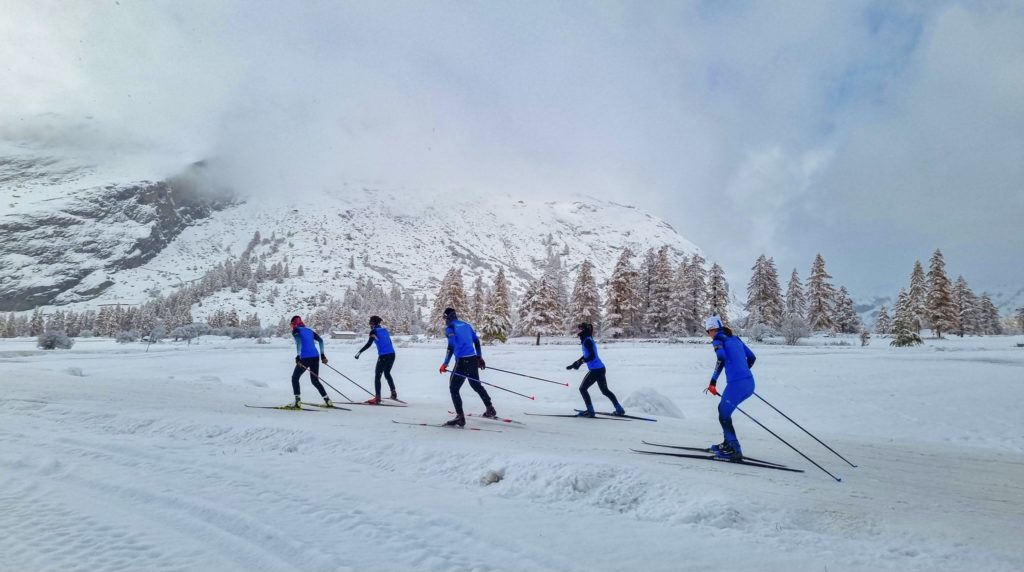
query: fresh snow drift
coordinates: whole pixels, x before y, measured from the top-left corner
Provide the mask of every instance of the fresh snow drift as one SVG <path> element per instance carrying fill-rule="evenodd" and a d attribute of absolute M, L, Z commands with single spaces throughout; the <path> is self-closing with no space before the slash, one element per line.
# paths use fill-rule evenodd
<path fill-rule="evenodd" d="M 399 343 L 395 379 L 406 408 L 353 407 L 353 411 L 294 412 L 244 408 L 242 404 L 277 405 L 289 402 L 293 347 L 288 339 L 265 344 L 203 337 L 198 344 L 121 345 L 102 339 L 80 339 L 71 351 L 42 352 L 26 339 L 0 341 L 0 550 L 4 555 L 0 570 L 582 570 L 1021 570 L 1024 562 L 1018 539 L 1024 508 L 1024 438 L 1018 406 L 1024 393 L 1021 337 L 937 340 L 913 349 L 829 345 L 836 339 L 814 338 L 815 346 L 785 347 L 754 344 L 758 392 L 859 466 L 851 468 L 754 399 L 742 407 L 845 481 L 837 484 L 741 415 L 734 420 L 747 454 L 807 471 L 799 474 L 722 463 L 631 454 L 643 441 L 702 446 L 721 440 L 714 400 L 701 393 L 713 366 L 713 352 L 704 344 L 605 343 L 602 348 L 611 387 L 630 408 L 669 401 L 683 416 L 659 415 L 659 423 L 527 417 L 522 412 L 569 413 L 582 402 L 576 389 L 582 374 L 563 370 L 579 353 L 574 343 L 485 347 L 489 365 L 570 382 L 568 388 L 484 370 L 484 380 L 537 395 L 536 402 L 491 389 L 497 413 L 526 423 L 522 426 L 469 417 L 469 425 L 500 433 L 397 425 L 391 420 L 436 423 L 448 419 L 447 377 L 436 374 L 444 342 Z M 345 360 L 359 344 L 327 340 L 331 364 L 365 386 L 372 383 L 373 359 Z M 324 379 L 353 398 L 365 397 L 358 388 L 326 369 Z M 468 413 L 483 410 L 473 391 L 463 388 Z M 316 402 L 312 386 L 303 379 L 303 399 Z M 598 409 L 609 404 L 595 393 Z"/>

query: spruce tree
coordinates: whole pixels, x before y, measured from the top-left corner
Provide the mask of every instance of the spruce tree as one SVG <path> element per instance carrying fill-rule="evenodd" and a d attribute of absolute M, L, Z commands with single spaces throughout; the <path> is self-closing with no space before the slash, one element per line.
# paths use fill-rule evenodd
<path fill-rule="evenodd" d="M 486 311 L 487 305 L 486 294 L 482 276 L 478 276 L 473 284 L 473 290 L 470 303 L 469 320 L 475 324 L 481 321 Z"/>
<path fill-rule="evenodd" d="M 889 345 L 897 347 L 904 347 L 922 344 L 923 342 L 918 333 L 914 328 L 914 312 L 911 300 L 906 290 L 901 289 L 896 303 L 895 318 L 893 322 L 893 338 Z"/>
<path fill-rule="evenodd" d="M 450 307 L 459 312 L 467 312 L 467 303 L 461 270 L 452 266 L 446 274 L 442 281 L 435 298 L 432 312 L 430 318 L 430 327 L 433 334 L 444 334 L 444 322 L 443 313 L 444 309 Z"/>
<path fill-rule="evenodd" d="M 835 299 L 835 290 L 830 281 L 831 277 L 826 270 L 824 258 L 818 252 L 812 265 L 808 286 L 808 297 L 807 320 L 813 331 L 831 331 L 835 326 L 832 317 L 834 313 L 833 306 Z"/>
<path fill-rule="evenodd" d="M 936 249 L 930 261 L 930 269 L 927 275 L 927 285 L 928 289 L 926 302 L 927 318 L 937 338 L 942 338 L 943 331 L 950 332 L 956 327 L 957 319 L 951 284 L 946 274 L 944 259 L 940 249 Z"/>
<path fill-rule="evenodd" d="M 528 290 L 519 309 L 519 329 L 523 334 L 536 336 L 538 345 L 541 336 L 554 334 L 560 330 L 561 322 L 557 307 L 556 293 L 546 276 L 542 277 L 534 282 Z"/>
<path fill-rule="evenodd" d="M 725 278 L 723 269 L 715 262 L 710 271 L 707 296 L 710 313 L 721 318 L 723 323 L 728 324 L 730 319 L 727 314 L 728 310 L 729 296 L 729 285 Z M 703 330 L 703 321 L 702 319 L 700 328 Z"/>
<path fill-rule="evenodd" d="M 978 298 L 971 289 L 961 274 L 953 284 L 953 298 L 954 312 L 956 317 L 954 330 L 958 336 L 962 337 L 966 334 L 978 334 L 980 321 L 978 307 L 979 302 Z"/>
<path fill-rule="evenodd" d="M 777 273 L 773 260 L 763 254 L 758 257 L 752 269 L 752 275 L 747 288 L 748 295 L 746 308 L 751 314 L 747 327 L 754 326 L 753 320 L 775 329 L 780 328 L 785 309 Z"/>
<path fill-rule="evenodd" d="M 911 277 L 910 286 L 908 293 L 908 300 L 913 313 L 912 317 L 914 330 L 919 333 L 921 329 L 927 325 L 927 314 L 926 307 L 928 294 L 926 277 L 920 261 L 915 261 Z"/>
<path fill-rule="evenodd" d="M 33 312 L 30 321 L 30 336 L 37 337 L 44 333 L 45 328 L 44 319 L 41 311 L 37 306 Z"/>
<path fill-rule="evenodd" d="M 555 318 L 560 327 L 564 325 L 567 318 L 569 294 L 567 285 L 568 281 L 567 274 L 563 265 L 561 258 L 558 254 L 550 253 L 547 259 L 544 276 L 554 295 L 554 304 Z"/>
<path fill-rule="evenodd" d="M 1003 334 L 1003 329 L 999 313 L 990 296 L 987 292 L 982 294 L 979 304 L 979 311 L 981 323 L 980 327 L 982 335 L 999 335 Z"/>
<path fill-rule="evenodd" d="M 836 303 L 834 309 L 833 321 L 839 332 L 846 333 L 855 333 L 860 330 L 861 326 L 860 320 L 856 312 L 854 304 L 845 286 L 839 289 L 836 295 Z"/>
<path fill-rule="evenodd" d="M 592 265 L 589 260 L 585 260 L 580 266 L 569 304 L 568 319 L 570 323 L 588 322 L 594 325 L 595 331 L 600 331 L 600 299 L 596 283 L 592 271 Z"/>
<path fill-rule="evenodd" d="M 637 308 L 635 287 L 637 282 L 637 272 L 633 266 L 631 261 L 633 254 L 630 249 L 625 248 L 618 259 L 607 286 L 605 325 L 605 333 L 615 338 L 633 336 L 635 331 L 633 327 L 635 313 Z"/>
<path fill-rule="evenodd" d="M 712 313 L 709 308 L 708 273 L 704 266 L 707 261 L 699 254 L 694 254 L 685 269 L 686 277 L 686 292 L 688 299 L 683 317 L 686 332 L 692 335 L 703 333 L 704 319 Z M 722 279 L 726 291 L 728 287 L 724 282 L 724 275 Z"/>
<path fill-rule="evenodd" d="M 685 255 L 673 273 L 672 280 L 672 292 L 670 297 L 671 309 L 670 331 L 675 334 L 684 335 L 688 334 L 687 319 L 692 312 L 690 306 L 692 298 L 689 288 L 689 262 Z"/>
<path fill-rule="evenodd" d="M 883 335 L 887 335 L 892 333 L 893 325 L 886 306 L 882 305 L 879 310 L 875 322 L 874 330 L 876 334 Z"/>
<path fill-rule="evenodd" d="M 791 278 L 788 284 L 787 289 L 785 302 L 787 315 L 791 315 L 806 318 L 806 313 L 807 303 L 802 284 L 795 267 L 791 274 Z"/>
<path fill-rule="evenodd" d="M 1024 307 L 1019 307 L 1021 308 L 1017 308 L 1015 318 L 1017 322 L 1018 329 L 1024 334 Z"/>
<path fill-rule="evenodd" d="M 512 329 L 510 292 L 503 268 L 499 268 L 493 287 L 493 292 L 490 297 L 488 309 L 485 314 L 481 328 L 482 338 L 485 343 L 491 343 L 495 340 L 505 344 Z"/>
<path fill-rule="evenodd" d="M 671 317 L 672 271 L 668 253 L 669 249 L 667 245 L 660 248 L 651 260 L 648 271 L 648 302 L 644 322 L 648 332 L 656 336 L 668 333 Z"/>

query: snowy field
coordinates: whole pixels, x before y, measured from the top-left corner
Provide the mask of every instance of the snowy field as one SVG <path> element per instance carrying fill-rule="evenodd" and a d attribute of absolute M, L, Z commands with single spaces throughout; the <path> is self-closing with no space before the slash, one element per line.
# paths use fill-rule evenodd
<path fill-rule="evenodd" d="M 71 351 L 40 352 L 29 339 L 0 341 L 0 570 L 304 570 L 454 571 L 533 570 L 1023 570 L 1024 517 L 1024 350 L 1019 337 L 934 341 L 916 349 L 893 349 L 877 338 L 867 349 L 818 338 L 812 347 L 754 346 L 758 392 L 860 467 L 851 468 L 754 397 L 742 407 L 843 480 L 839 484 L 737 412 L 735 424 L 747 454 L 806 470 L 802 473 L 630 453 L 643 440 L 701 446 L 721 441 L 714 398 L 702 394 L 714 362 L 707 344 L 622 343 L 601 345 L 611 387 L 633 415 L 653 414 L 659 422 L 524 417 L 523 412 L 567 413 L 582 403 L 575 388 L 583 373 L 563 369 L 579 355 L 578 346 L 513 344 L 484 350 L 489 365 L 573 383 L 569 388 L 487 371 L 483 379 L 536 397 L 536 402 L 491 389 L 498 413 L 526 423 L 522 426 L 471 418 L 469 426 L 501 431 L 487 432 L 398 425 L 391 420 L 442 422 L 450 417 L 446 377 L 436 372 L 443 355 L 442 341 L 400 347 L 394 376 L 408 408 L 358 406 L 348 411 L 295 412 L 244 408 L 243 404 L 277 405 L 289 401 L 293 346 L 288 339 L 265 344 L 203 337 L 198 344 L 118 345 L 109 340 L 80 339 Z M 373 349 L 357 362 L 351 356 L 362 342 L 327 341 L 332 364 L 372 389 Z M 362 391 L 325 367 L 323 378 L 352 398 L 366 399 Z M 476 394 L 463 387 L 468 412 L 483 411 Z M 608 401 L 592 389 L 598 410 L 609 410 Z M 312 402 L 316 393 L 304 378 L 303 395 Z"/>

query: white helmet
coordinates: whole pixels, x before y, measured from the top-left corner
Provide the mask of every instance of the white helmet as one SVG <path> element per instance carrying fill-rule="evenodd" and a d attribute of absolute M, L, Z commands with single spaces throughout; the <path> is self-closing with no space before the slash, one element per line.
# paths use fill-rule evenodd
<path fill-rule="evenodd" d="M 724 328 L 724 324 L 719 316 L 713 316 L 706 319 L 705 324 L 705 330 L 708 331 L 714 329 L 720 329 Z"/>

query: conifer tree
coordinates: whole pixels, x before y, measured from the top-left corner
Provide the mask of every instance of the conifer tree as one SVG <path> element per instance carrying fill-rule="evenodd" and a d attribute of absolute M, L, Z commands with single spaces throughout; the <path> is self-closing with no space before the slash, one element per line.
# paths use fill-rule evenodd
<path fill-rule="evenodd" d="M 644 324 L 648 332 L 656 336 L 668 333 L 671 317 L 672 271 L 668 253 L 668 245 L 660 248 L 651 259 L 648 269 L 648 301 L 644 320 Z"/>
<path fill-rule="evenodd" d="M 503 268 L 500 267 L 495 279 L 488 309 L 483 320 L 481 331 L 484 342 L 489 343 L 495 341 L 506 342 L 512 330 L 510 293 Z"/>
<path fill-rule="evenodd" d="M 597 332 L 600 328 L 600 299 L 596 283 L 592 271 L 592 265 L 589 260 L 585 260 L 580 266 L 570 300 L 567 319 L 569 323 L 590 322 Z"/>
<path fill-rule="evenodd" d="M 1017 308 L 1015 318 L 1017 322 L 1018 329 L 1024 332 L 1024 307 L 1019 307 L 1021 308 Z"/>
<path fill-rule="evenodd" d="M 751 318 L 748 322 L 748 326 L 754 325 L 753 319 L 777 330 L 780 326 L 785 309 L 777 273 L 773 260 L 763 254 L 758 257 L 752 269 L 752 275 L 747 288 L 748 295 L 746 308 L 751 314 Z"/>
<path fill-rule="evenodd" d="M 875 333 L 881 335 L 892 334 L 893 325 L 886 306 L 882 305 L 879 310 L 875 322 Z"/>
<path fill-rule="evenodd" d="M 560 330 L 562 323 L 558 314 L 555 289 L 548 283 L 547 276 L 543 276 L 534 282 L 528 290 L 519 309 L 519 329 L 523 334 L 536 336 L 538 345 L 541 336 L 554 334 Z"/>
<path fill-rule="evenodd" d="M 472 324 L 476 324 L 481 321 L 486 311 L 487 303 L 485 290 L 482 276 L 477 276 L 473 284 L 473 289 L 469 306 L 469 318 Z"/>
<path fill-rule="evenodd" d="M 833 323 L 838 331 L 844 333 L 855 333 L 861 329 L 861 322 L 856 312 L 854 304 L 845 286 L 840 287 L 836 295 L 836 303 L 834 309 Z"/>
<path fill-rule="evenodd" d="M 990 296 L 987 292 L 982 294 L 979 304 L 979 313 L 981 321 L 980 327 L 982 335 L 999 335 L 1003 334 L 1003 329 L 999 313 Z"/>
<path fill-rule="evenodd" d="M 831 277 L 826 270 L 824 258 L 818 252 L 812 265 L 808 286 L 808 298 L 807 321 L 813 331 L 831 331 L 835 326 L 832 317 L 834 313 L 833 306 L 835 299 L 835 290 L 830 281 Z"/>
<path fill-rule="evenodd" d="M 708 287 L 708 301 L 710 313 L 720 317 L 724 324 L 729 324 L 729 319 L 727 314 L 729 299 L 729 285 L 725 278 L 723 269 L 715 262 L 710 271 Z M 703 330 L 703 324 L 700 329 Z"/>
<path fill-rule="evenodd" d="M 942 331 L 949 332 L 955 328 L 957 319 L 951 284 L 946 274 L 944 259 L 940 249 L 936 249 L 930 261 L 930 269 L 927 276 L 927 295 L 926 304 L 927 318 L 932 330 L 938 338 L 942 338 Z"/>
<path fill-rule="evenodd" d="M 30 321 L 30 335 L 36 337 L 37 337 L 44 333 L 45 328 L 43 315 L 40 309 L 36 307 L 33 312 Z"/>
<path fill-rule="evenodd" d="M 3 330 L 3 338 L 12 338 L 17 336 L 17 331 L 16 318 L 14 312 L 9 312 L 6 318 Z"/>
<path fill-rule="evenodd" d="M 689 260 L 684 256 L 672 275 L 671 311 L 670 332 L 675 334 L 684 335 L 688 334 L 687 318 L 692 312 L 690 308 L 692 297 L 689 290 Z"/>
<path fill-rule="evenodd" d="M 452 307 L 458 312 L 467 312 L 467 306 L 461 270 L 453 266 L 447 273 L 442 281 L 435 299 L 430 319 L 431 330 L 436 334 L 441 334 L 444 330 L 443 312 L 445 308 Z"/>
<path fill-rule="evenodd" d="M 646 321 L 649 317 L 648 313 L 651 302 L 652 284 L 654 269 L 656 265 L 657 253 L 653 248 L 649 248 L 644 254 L 636 273 L 636 282 L 634 287 L 635 295 L 635 308 L 632 326 L 635 335 L 647 335 L 652 333 L 651 324 Z"/>
<path fill-rule="evenodd" d="M 961 274 L 954 283 L 952 295 L 955 319 L 953 330 L 959 337 L 969 334 L 977 333 L 978 315 L 978 299 Z"/>
<path fill-rule="evenodd" d="M 893 322 L 893 338 L 889 345 L 897 347 L 904 347 L 922 344 L 923 342 L 918 333 L 914 328 L 914 312 L 911 300 L 906 290 L 901 289 L 896 303 L 895 318 Z"/>
<path fill-rule="evenodd" d="M 551 288 L 554 295 L 554 306 L 555 318 L 558 326 L 555 330 L 560 329 L 565 325 L 569 302 L 568 283 L 567 275 L 560 256 L 550 251 L 549 253 L 543 277 Z"/>
<path fill-rule="evenodd" d="M 802 284 L 796 268 L 794 268 L 791 274 L 791 278 L 788 284 L 785 303 L 786 307 L 786 314 L 806 318 L 806 313 L 807 303 Z"/>
<path fill-rule="evenodd" d="M 926 277 L 920 261 L 915 261 L 914 267 L 912 272 L 908 296 L 910 307 L 912 311 L 912 323 L 915 330 L 919 333 L 922 328 L 927 326 L 927 313 L 926 309 L 927 297 L 927 286 Z"/>
<path fill-rule="evenodd" d="M 706 260 L 699 254 L 694 254 L 685 268 L 685 293 L 688 297 L 688 301 L 684 308 L 683 320 L 685 331 L 691 335 L 701 334 L 704 330 L 704 319 L 712 313 L 709 307 L 708 298 L 709 294 L 708 281 L 708 272 L 705 268 Z M 724 282 L 724 275 L 721 279 L 727 291 L 728 286 Z"/>
<path fill-rule="evenodd" d="M 629 248 L 625 248 L 621 254 L 614 268 L 607 286 L 605 326 L 605 332 L 615 338 L 633 336 L 635 331 L 633 327 L 635 313 L 637 309 L 635 287 L 637 283 L 637 272 L 633 266 L 631 261 L 633 254 Z"/>

